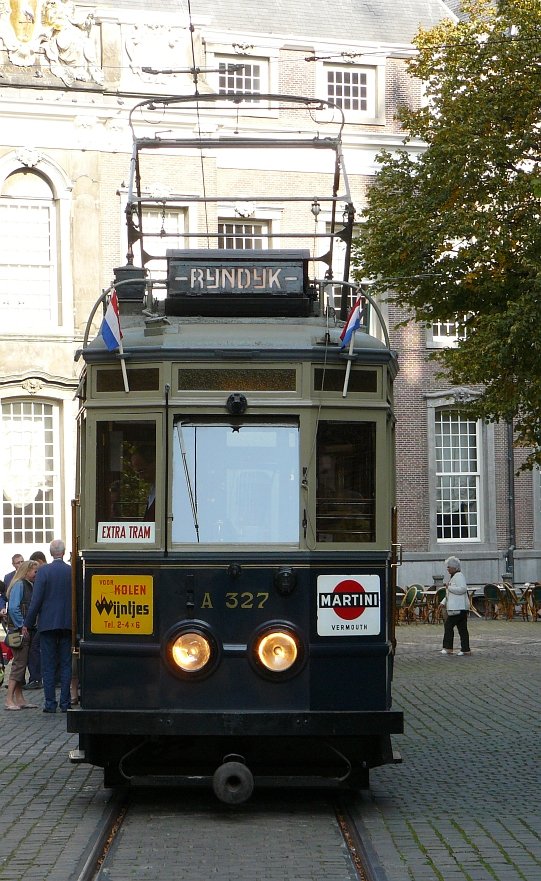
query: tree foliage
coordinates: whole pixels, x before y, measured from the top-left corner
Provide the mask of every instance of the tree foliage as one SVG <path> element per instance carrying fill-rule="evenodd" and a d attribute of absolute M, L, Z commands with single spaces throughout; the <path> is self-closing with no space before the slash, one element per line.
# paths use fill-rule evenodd
<path fill-rule="evenodd" d="M 470 408 L 471 414 L 491 420 L 515 420 L 516 437 L 522 445 L 541 449 L 541 0 L 467 0 L 462 4 L 468 18 L 457 23 L 447 20 L 432 29 L 419 31 L 415 43 L 418 53 L 410 63 L 410 72 L 425 82 L 427 103 L 419 109 L 401 109 L 399 116 L 407 134 L 401 151 L 379 155 L 380 169 L 369 192 L 366 220 L 354 254 L 359 275 L 375 279 L 375 290 L 408 309 L 416 320 L 426 323 L 457 318 L 465 331 L 457 346 L 436 353 L 451 384 L 479 385 L 482 390 Z M 426 150 L 418 154 L 418 138 L 426 144 Z"/>

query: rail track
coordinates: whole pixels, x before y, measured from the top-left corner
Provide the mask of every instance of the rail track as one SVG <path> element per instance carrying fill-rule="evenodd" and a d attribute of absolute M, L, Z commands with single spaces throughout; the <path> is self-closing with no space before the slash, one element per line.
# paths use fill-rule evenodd
<path fill-rule="evenodd" d="M 174 877 L 179 881 L 207 881 L 213 877 L 222 881 L 265 881 L 276 878 L 301 877 L 310 881 L 385 881 L 385 873 L 362 835 L 362 820 L 355 799 L 334 799 L 326 793 L 274 793 L 256 796 L 247 804 L 232 809 L 217 802 L 211 794 L 184 790 L 135 789 L 117 792 L 111 800 L 110 807 L 87 850 L 83 863 L 72 881 L 125 881 L 132 878 L 143 881 Z"/>

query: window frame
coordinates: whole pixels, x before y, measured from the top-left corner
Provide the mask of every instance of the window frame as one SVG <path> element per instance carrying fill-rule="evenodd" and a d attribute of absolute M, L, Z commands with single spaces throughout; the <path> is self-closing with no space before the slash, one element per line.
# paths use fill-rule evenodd
<path fill-rule="evenodd" d="M 480 541 L 481 517 L 480 429 L 478 420 L 463 417 L 458 407 L 437 408 L 434 414 L 435 424 L 436 486 L 436 535 L 439 542 L 443 543 L 456 542 L 476 543 Z M 446 516 L 443 509 L 443 486 L 445 481 L 449 481 L 450 486 L 448 502 L 452 505 L 456 503 L 462 505 L 461 497 L 465 489 L 469 499 L 472 486 L 474 493 L 474 506 L 467 513 L 467 521 L 463 525 L 461 512 L 459 526 L 453 522 L 453 510 L 448 515 L 451 519 L 448 527 L 444 524 L 439 525 L 438 520 Z M 438 436 L 442 440 L 450 440 L 453 454 L 450 459 L 452 470 L 438 467 Z M 475 461 L 475 468 L 456 467 L 456 449 L 460 462 L 464 459 L 463 450 L 466 450 L 466 457 L 469 462 Z M 447 417 L 448 432 L 442 431 L 438 434 L 437 421 L 444 429 L 443 416 Z M 445 447 L 442 442 L 439 449 L 440 457 L 444 462 L 443 454 Z M 448 536 L 442 534 L 446 528 L 450 529 L 452 534 Z M 474 524 L 470 519 L 471 512 L 477 516 Z M 466 447 L 460 442 L 465 439 Z M 453 430 L 454 425 L 458 426 L 457 431 Z M 458 443 L 451 442 L 458 437 Z M 454 534 L 457 529 L 461 534 Z"/>
<path fill-rule="evenodd" d="M 317 62 L 316 70 L 316 94 L 322 95 L 331 102 L 336 103 L 329 94 L 328 79 L 328 71 L 333 70 L 344 72 L 348 70 L 368 74 L 367 88 L 368 92 L 367 98 L 368 106 L 366 110 L 355 110 L 342 108 L 346 124 L 379 125 L 386 125 L 386 60 L 384 55 L 367 54 L 365 62 L 361 52 L 355 61 L 339 60 Z M 324 121 L 332 118 L 336 112 L 330 109 L 323 109 L 317 112 L 317 120 Z"/>
<path fill-rule="evenodd" d="M 210 71 L 207 76 L 210 87 L 219 94 L 219 63 L 226 61 L 238 64 L 256 62 L 264 65 L 265 69 L 262 75 L 261 94 L 279 92 L 279 59 L 280 49 L 278 44 L 261 46 L 255 44 L 244 47 L 237 44 L 225 43 L 218 39 L 214 41 L 210 32 L 207 37 L 207 66 Z M 240 108 L 243 115 L 277 118 L 279 114 L 279 107 L 270 108 L 268 101 L 260 100 L 256 102 L 243 102 L 239 105 L 227 106 L 219 111 L 224 118 L 236 117 Z"/>
<path fill-rule="evenodd" d="M 54 288 L 50 311 L 50 321 L 45 324 L 42 317 L 34 322 L 31 310 L 26 313 L 24 323 L 27 335 L 52 336 L 60 334 L 73 335 L 74 327 L 73 286 L 71 244 L 71 228 L 72 182 L 61 168 L 47 156 L 39 151 L 28 148 L 19 148 L 0 158 L 0 194 L 3 190 L 5 182 L 13 173 L 35 174 L 50 187 L 56 228 L 55 237 L 51 245 L 54 250 L 54 269 L 51 284 Z M 0 310 L 2 322 L 2 333 L 21 335 L 21 322 L 12 306 Z"/>
<path fill-rule="evenodd" d="M 193 471 L 193 457 L 192 442 L 196 439 L 184 434 L 183 439 L 187 460 L 184 465 L 177 435 L 183 427 L 187 429 L 200 428 L 202 437 L 198 442 L 196 460 L 200 460 L 202 447 L 208 442 L 212 429 L 222 432 L 231 433 L 231 417 L 198 415 L 191 417 L 177 411 L 173 416 L 172 423 L 173 435 L 171 443 L 171 502 L 173 517 L 171 528 L 171 548 L 185 549 L 197 546 L 222 550 L 239 546 L 245 553 L 256 547 L 265 548 L 287 547 L 298 550 L 301 544 L 301 423 L 299 416 L 284 417 L 265 414 L 239 417 L 240 439 L 243 429 L 249 430 L 283 429 L 287 432 L 295 429 L 297 442 L 293 452 L 296 459 L 296 483 L 293 488 L 297 499 L 297 518 L 293 514 L 290 526 L 295 523 L 296 534 L 287 539 L 283 537 L 274 541 L 246 537 L 243 541 L 240 525 L 238 538 L 227 540 L 211 540 L 205 539 L 203 530 L 206 511 L 202 506 L 204 495 L 199 498 L 196 494 L 200 483 Z M 201 543 L 194 537 L 191 541 L 174 534 L 174 521 L 184 519 L 189 525 L 189 500 L 184 468 L 188 467 L 193 486 L 194 500 L 198 511 Z M 288 460 L 280 457 L 279 444 L 272 454 L 281 464 L 273 474 L 278 479 L 279 487 L 284 488 L 283 469 Z M 230 522 L 230 529 L 237 528 L 236 520 L 224 507 L 222 521 Z M 228 461 L 225 452 L 219 457 L 221 474 L 227 476 Z M 235 481 L 243 472 L 235 474 L 234 463 L 239 454 L 232 451 L 230 477 Z M 227 502 L 227 508 L 234 507 L 234 492 L 227 492 L 222 499 Z M 284 499 L 282 495 L 275 502 L 284 508 Z M 175 475 L 178 476 L 177 495 L 175 491 Z M 259 460 L 259 448 L 252 448 Z M 206 462 L 203 462 L 203 473 L 206 469 Z M 248 455 L 245 462 L 251 462 Z M 219 491 L 214 496 L 219 497 Z"/>
<path fill-rule="evenodd" d="M 103 422 L 128 423 L 139 423 L 144 422 L 154 426 L 156 443 L 156 474 L 164 473 L 165 465 L 162 452 L 164 449 L 163 414 L 154 410 L 145 410 L 140 413 L 115 408 L 87 414 L 84 443 L 86 452 L 82 475 L 85 486 L 85 503 L 81 528 L 81 539 L 86 548 L 122 550 L 128 546 L 128 542 L 116 542 L 110 545 L 98 540 L 98 523 L 97 474 L 97 460 L 98 424 Z M 160 548 L 164 542 L 164 525 L 162 520 L 163 506 L 163 481 L 157 479 L 155 490 L 155 528 L 153 541 L 143 540 L 139 542 L 129 541 L 129 548 Z M 133 522 L 120 520 L 99 522 Z"/>
<path fill-rule="evenodd" d="M 22 537 L 9 541 L 5 533 L 4 525 L 6 517 L 16 517 L 16 511 L 19 507 L 13 501 L 13 514 L 4 513 L 4 504 L 11 505 L 11 499 L 4 498 L 5 480 L 0 479 L 0 488 L 2 492 L 2 540 L 5 548 L 27 546 L 47 546 L 54 537 L 62 521 L 62 507 L 61 500 L 63 488 L 63 480 L 61 471 L 63 426 L 64 418 L 62 401 L 41 396 L 37 397 L 29 397 L 16 392 L 12 395 L 3 396 L 0 402 L 0 423 L 2 431 L 2 440 L 4 472 L 6 476 L 10 471 L 4 446 L 6 434 L 5 423 L 6 416 L 4 408 L 17 406 L 34 408 L 37 406 L 50 408 L 51 428 L 50 426 L 52 453 L 48 458 L 44 451 L 44 463 L 49 457 L 52 461 L 52 468 L 48 470 L 44 476 L 49 475 L 51 497 L 50 501 L 43 500 L 44 507 L 48 505 L 50 510 L 42 515 L 45 521 L 48 517 L 52 521 L 50 530 L 43 526 L 43 538 L 36 537 L 37 529 L 34 524 L 37 517 L 35 510 L 28 514 L 24 514 L 25 509 L 32 508 L 36 503 L 36 499 L 20 507 L 22 519 L 32 518 L 32 537 L 27 541 L 25 534 L 24 522 L 21 527 Z M 32 418 L 30 422 L 34 423 L 39 420 Z M 19 470 L 11 468 L 12 472 Z M 21 420 L 22 424 L 27 420 Z"/>
<path fill-rule="evenodd" d="M 451 389 L 445 393 L 439 392 L 426 394 L 427 410 L 427 439 L 429 498 L 429 552 L 448 555 L 454 552 L 460 555 L 465 543 L 477 552 L 484 551 L 491 552 L 497 548 L 497 539 L 496 518 L 489 516 L 489 512 L 496 510 L 495 436 L 494 425 L 479 420 L 477 427 L 479 468 L 479 510 L 478 514 L 479 534 L 478 539 L 441 539 L 437 538 L 436 519 L 436 496 L 437 492 L 435 412 L 442 410 L 460 410 L 460 405 L 456 403 L 467 391 L 473 398 L 475 390 Z"/>

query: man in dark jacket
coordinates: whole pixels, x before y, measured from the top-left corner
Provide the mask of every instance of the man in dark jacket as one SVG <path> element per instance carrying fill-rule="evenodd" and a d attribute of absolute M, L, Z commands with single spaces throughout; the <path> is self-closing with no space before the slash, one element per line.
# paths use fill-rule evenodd
<path fill-rule="evenodd" d="M 65 713 L 70 706 L 72 602 L 71 595 L 71 567 L 63 561 L 65 546 L 63 541 L 56 539 L 49 544 L 52 563 L 40 567 L 35 578 L 33 595 L 23 628 L 23 632 L 33 626 L 37 618 L 37 625 L 40 635 L 42 674 L 45 701 L 44 712 L 55 713 L 57 706 L 55 680 L 57 665 L 60 671 L 60 710 Z"/>

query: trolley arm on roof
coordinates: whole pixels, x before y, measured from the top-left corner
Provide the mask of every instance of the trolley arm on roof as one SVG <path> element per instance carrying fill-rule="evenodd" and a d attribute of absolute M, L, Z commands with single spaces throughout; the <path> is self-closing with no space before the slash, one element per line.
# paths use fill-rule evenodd
<path fill-rule="evenodd" d="M 179 108 L 191 103 L 196 113 L 202 104 L 223 103 L 231 103 L 238 106 L 244 102 L 252 102 L 254 98 L 254 93 L 234 92 L 226 94 L 211 93 L 207 94 L 167 96 L 162 98 L 145 99 L 136 104 L 131 110 L 129 116 L 129 123 L 134 139 L 136 139 L 134 117 L 137 112 L 146 108 L 151 111 L 160 108 L 172 107 L 176 104 Z M 345 124 L 345 117 L 343 109 L 333 102 L 326 99 L 276 93 L 258 93 L 257 97 L 259 101 L 276 101 L 286 104 L 297 104 L 309 110 L 328 110 L 338 114 L 340 119 L 339 128 L 339 136 L 340 138 Z"/>

